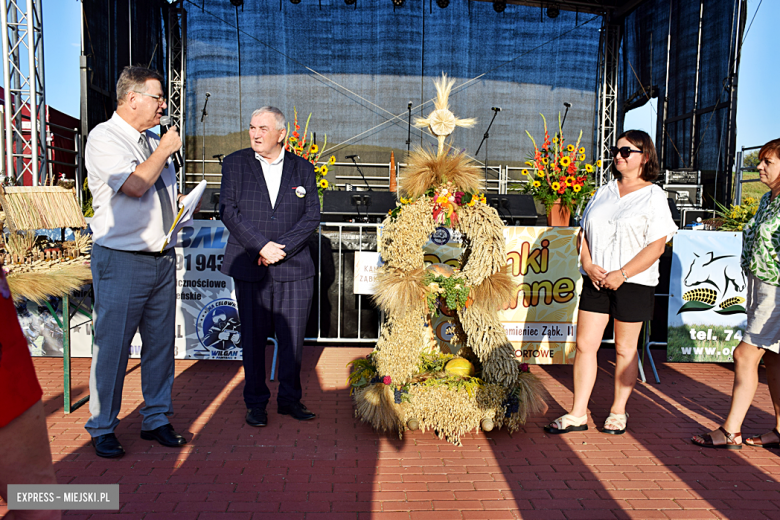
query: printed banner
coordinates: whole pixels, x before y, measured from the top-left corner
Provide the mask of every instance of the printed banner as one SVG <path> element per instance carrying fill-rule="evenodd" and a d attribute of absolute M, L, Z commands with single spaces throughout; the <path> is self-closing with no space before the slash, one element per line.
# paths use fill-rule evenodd
<path fill-rule="evenodd" d="M 675 236 L 673 243 L 673 257 L 670 280 L 668 313 L 667 362 L 731 362 L 734 348 L 740 343 L 746 325 L 746 280 L 740 267 L 740 255 L 742 247 L 742 233 L 706 231 L 680 231 Z"/>
<path fill-rule="evenodd" d="M 28 347 L 32 356 L 37 357 L 63 357 L 62 310 L 63 299 L 58 297 L 52 297 L 47 300 L 48 305 L 40 305 L 34 301 L 26 300 L 16 304 L 16 310 L 20 325 L 28 343 Z M 92 304 L 90 287 L 86 287 L 81 290 L 73 292 L 70 297 L 71 313 L 71 337 L 71 357 L 91 357 L 92 334 L 91 319 L 91 310 Z M 84 312 L 74 312 L 77 304 Z"/>
<path fill-rule="evenodd" d="M 576 342 L 577 312 L 582 283 L 578 265 L 578 255 L 576 243 L 579 228 L 563 227 L 508 227 L 504 229 L 509 269 L 518 284 L 518 292 L 508 308 L 499 314 L 518 361 L 533 364 L 573 364 Z"/>
<path fill-rule="evenodd" d="M 242 359 L 241 332 L 237 305 L 232 279 L 219 271 L 229 233 L 221 221 L 196 221 L 182 229 L 176 249 L 177 286 L 176 331 L 176 357 L 183 359 Z M 132 344 L 140 346 L 140 338 L 137 334 Z"/>

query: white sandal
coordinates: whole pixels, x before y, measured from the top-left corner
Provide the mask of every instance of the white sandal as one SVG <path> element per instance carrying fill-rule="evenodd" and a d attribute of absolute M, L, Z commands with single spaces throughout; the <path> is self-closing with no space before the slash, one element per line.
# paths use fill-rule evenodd
<path fill-rule="evenodd" d="M 622 414 L 618 414 L 610 413 L 604 424 L 603 433 L 615 435 L 621 435 L 625 433 L 627 425 L 628 413 Z M 617 426 L 617 428 L 608 428 L 607 425 L 609 424 L 613 426 Z"/>
<path fill-rule="evenodd" d="M 587 421 L 587 415 L 581 417 L 577 417 L 567 414 L 558 418 L 548 425 L 544 426 L 544 430 L 548 433 L 555 434 L 563 434 L 576 431 L 584 431 L 588 430 Z"/>

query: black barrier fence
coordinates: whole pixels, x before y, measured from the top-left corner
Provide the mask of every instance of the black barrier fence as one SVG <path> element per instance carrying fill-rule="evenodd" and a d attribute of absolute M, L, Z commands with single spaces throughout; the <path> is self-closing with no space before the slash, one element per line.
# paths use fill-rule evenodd
<path fill-rule="evenodd" d="M 341 343 L 376 341 L 379 335 L 381 317 L 380 312 L 373 303 L 370 296 L 354 294 L 355 267 L 355 255 L 362 251 L 377 251 L 378 224 L 346 223 L 323 223 L 318 233 L 310 238 L 310 248 L 318 274 L 314 282 L 315 294 L 306 333 L 307 339 L 325 342 L 331 341 Z"/>

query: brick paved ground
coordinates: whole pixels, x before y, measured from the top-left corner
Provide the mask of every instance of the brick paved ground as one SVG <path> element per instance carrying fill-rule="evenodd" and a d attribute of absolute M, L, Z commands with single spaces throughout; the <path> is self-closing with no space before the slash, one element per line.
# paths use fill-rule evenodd
<path fill-rule="evenodd" d="M 540 426 L 560 414 L 571 400 L 571 366 L 532 367 L 546 385 L 550 409 L 546 416 L 532 419 L 523 431 L 510 435 L 503 431 L 467 435 L 460 449 L 427 433 L 412 432 L 403 439 L 376 433 L 355 420 L 345 382 L 347 361 L 365 355 L 370 349 L 307 347 L 304 371 L 305 403 L 320 415 L 315 421 L 301 423 L 271 411 L 269 427 L 258 430 L 243 423 L 242 370 L 239 362 L 177 361 L 172 424 L 191 441 L 184 450 L 169 449 L 139 438 L 140 372 L 137 361 L 131 361 L 125 386 L 123 420 L 116 432 L 128 453 L 122 460 L 104 460 L 95 456 L 83 426 L 88 414 L 86 406 L 71 415 L 63 415 L 61 359 L 36 359 L 36 366 L 42 383 L 57 477 L 60 483 L 120 483 L 122 507 L 118 513 L 67 511 L 67 519 L 274 519 L 352 519 L 403 520 L 681 518 L 780 519 L 779 451 L 746 447 L 740 452 L 703 450 L 688 443 L 690 435 L 715 426 L 725 413 L 732 380 L 730 365 L 660 364 L 661 385 L 639 384 L 630 404 L 629 432 L 623 436 L 602 435 L 594 427 L 603 423 L 610 403 L 614 352 L 607 351 L 600 359 L 600 378 L 593 396 L 590 432 L 554 437 L 546 436 Z M 758 397 L 743 430 L 747 433 L 766 432 L 772 425 L 771 405 L 762 369 Z M 75 395 L 87 392 L 89 360 L 74 360 Z M 0 516 L 7 512 L 0 503 Z"/>

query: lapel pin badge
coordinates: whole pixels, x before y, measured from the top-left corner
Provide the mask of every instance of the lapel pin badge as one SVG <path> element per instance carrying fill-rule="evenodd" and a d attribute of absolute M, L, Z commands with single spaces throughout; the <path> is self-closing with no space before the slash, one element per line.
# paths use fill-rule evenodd
<path fill-rule="evenodd" d="M 295 190 L 297 197 L 301 198 L 305 197 L 306 193 L 306 189 L 302 186 L 298 186 Z"/>

